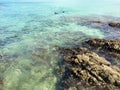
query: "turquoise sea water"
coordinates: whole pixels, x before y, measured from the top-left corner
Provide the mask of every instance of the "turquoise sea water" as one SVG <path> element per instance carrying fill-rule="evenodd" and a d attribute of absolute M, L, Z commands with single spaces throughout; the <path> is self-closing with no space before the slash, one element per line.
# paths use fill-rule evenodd
<path fill-rule="evenodd" d="M 58 51 L 57 53 L 55 46 L 64 47 L 71 47 L 72 42 L 77 43 L 85 40 L 88 38 L 103 38 L 105 37 L 103 32 L 98 29 L 91 28 L 84 26 L 79 25 L 74 22 L 76 21 L 70 22 L 66 21 L 66 18 L 68 15 L 71 20 L 70 16 L 75 17 L 79 15 L 86 16 L 106 15 L 108 16 L 119 17 L 120 15 L 120 1 L 118 0 L 105 0 L 101 1 L 95 0 L 77 0 L 69 2 L 62 0 L 64 1 L 44 2 L 28 2 L 14 3 L 0 3 L 0 79 L 3 80 L 4 85 L 3 85 L 2 89 L 5 90 L 57 90 L 56 84 L 58 79 L 55 75 L 54 72 L 55 69 L 60 68 L 56 65 L 59 59 Z M 55 12 L 59 13 L 56 15 L 53 13 Z M 66 13 L 61 13 L 64 11 Z"/>

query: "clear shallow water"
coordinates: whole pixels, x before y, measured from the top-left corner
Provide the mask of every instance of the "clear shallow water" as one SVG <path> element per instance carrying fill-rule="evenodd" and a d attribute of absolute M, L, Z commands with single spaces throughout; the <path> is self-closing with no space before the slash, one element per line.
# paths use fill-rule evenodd
<path fill-rule="evenodd" d="M 87 1 L 81 1 L 78 3 L 68 2 L 70 3 L 62 2 L 64 3 L 58 2 L 54 2 L 50 3 L 46 2 L 36 3 L 1 3 L 0 6 L 0 79 L 3 79 L 4 84 L 3 86 L 3 90 L 55 90 L 58 88 L 54 85 L 56 85 L 57 79 L 54 73 L 54 70 L 58 68 L 57 63 L 59 59 L 58 53 L 55 48 L 56 46 L 65 47 L 71 47 L 71 43 L 76 43 L 81 42 L 87 39 L 88 38 L 92 38 L 96 37 L 100 38 L 104 38 L 104 33 L 99 30 L 100 29 L 95 29 L 84 26 L 77 25 L 75 22 L 69 22 L 65 21 L 65 17 L 63 16 L 76 15 L 106 15 L 119 16 L 120 12 L 119 8 L 120 6 L 120 2 L 116 3 L 117 1 L 113 3 L 114 2 L 108 2 L 110 3 L 104 2 L 105 3 L 98 2 L 90 3 L 90 0 Z M 59 13 L 58 15 L 54 15 L 54 11 Z M 61 13 L 64 9 L 65 13 Z M 62 17 L 62 21 L 61 19 L 60 17 Z"/>

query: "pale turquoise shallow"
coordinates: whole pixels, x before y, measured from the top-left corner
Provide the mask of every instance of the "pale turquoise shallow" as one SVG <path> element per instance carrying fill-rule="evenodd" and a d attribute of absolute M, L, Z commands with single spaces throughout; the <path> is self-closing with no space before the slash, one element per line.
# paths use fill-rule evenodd
<path fill-rule="evenodd" d="M 120 17 L 120 1 L 118 0 L 99 0 L 101 1 L 95 0 L 80 0 L 70 1 L 66 0 L 58 1 L 57 0 L 53 2 L 20 2 L 13 2 L 5 3 L 1 2 L 0 5 L 0 54 L 3 58 L 0 58 L 0 79 L 3 79 L 4 84 L 3 89 L 4 90 L 56 90 L 56 83 L 58 79 L 54 74 L 54 69 L 59 68 L 57 65 L 58 55 L 58 53 L 55 48 L 56 46 L 69 47 L 71 42 L 78 40 L 78 43 L 86 38 L 91 37 L 104 38 L 104 34 L 98 29 L 89 28 L 85 26 L 80 26 L 73 22 L 66 22 L 65 20 L 61 20 L 60 16 L 61 17 L 73 15 L 72 16 L 84 15 L 89 16 L 104 15 L 116 17 Z M 57 12 L 58 14 L 56 15 L 53 13 Z M 66 43 L 70 43 L 69 44 L 66 45 Z"/>

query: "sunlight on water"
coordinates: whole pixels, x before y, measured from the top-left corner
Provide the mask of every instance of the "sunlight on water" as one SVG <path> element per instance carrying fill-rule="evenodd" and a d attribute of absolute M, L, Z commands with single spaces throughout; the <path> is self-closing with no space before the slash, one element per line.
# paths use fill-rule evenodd
<path fill-rule="evenodd" d="M 56 77 L 53 75 L 53 71 L 55 66 L 52 66 L 55 63 L 52 63 L 51 61 L 51 66 L 47 64 L 49 63 L 48 62 L 39 58 L 40 59 L 34 59 L 34 61 L 30 60 L 32 59 L 18 58 L 18 61 L 13 63 L 14 64 L 10 66 L 5 72 L 5 77 L 3 90 L 17 90 L 15 89 L 20 90 L 55 90 Z M 53 59 L 53 62 L 54 62 L 54 58 L 50 58 L 49 59 L 49 60 Z"/>
<path fill-rule="evenodd" d="M 104 38 L 104 33 L 97 29 L 90 28 L 85 26 L 79 25 L 75 22 L 65 21 L 66 18 L 64 17 L 66 15 L 79 13 L 87 15 L 92 13 L 91 10 L 89 14 L 89 9 L 79 10 L 84 7 L 82 5 L 80 9 L 71 6 L 71 10 L 69 6 L 62 4 L 58 6 L 54 3 L 22 3 L 7 3 L 1 8 L 0 9 L 0 62 L 0 79 L 3 79 L 3 90 L 57 90 L 56 84 L 57 82 L 57 77 L 56 77 L 54 72 L 57 67 L 58 69 L 57 61 L 59 60 L 59 56 L 57 51 L 56 48 L 57 46 L 62 47 L 71 47 L 71 43 L 79 43 L 89 38 Z M 54 11 L 60 13 L 60 15 L 54 15 Z M 119 11 L 115 10 L 115 15 L 119 14 L 120 15 Z M 97 12 L 97 8 L 95 11 L 91 8 L 92 12 Z M 62 12 L 62 10 L 65 10 L 65 14 L 60 12 Z M 101 9 L 100 13 L 104 13 Z M 63 16 L 63 20 L 61 20 L 61 16 Z M 106 7 L 107 8 L 105 12 L 109 9 L 111 9 Z M 120 6 L 116 6 L 117 8 Z"/>

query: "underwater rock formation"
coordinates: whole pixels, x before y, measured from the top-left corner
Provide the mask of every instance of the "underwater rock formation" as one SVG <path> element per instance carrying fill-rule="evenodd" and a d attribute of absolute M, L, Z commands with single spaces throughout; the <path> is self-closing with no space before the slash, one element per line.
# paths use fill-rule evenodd
<path fill-rule="evenodd" d="M 120 28 L 120 23 L 114 22 L 109 22 L 108 25 L 112 27 Z"/>
<path fill-rule="evenodd" d="M 85 89 L 90 88 L 90 90 L 111 90 L 120 89 L 120 68 L 116 66 L 112 65 L 113 64 L 106 59 L 107 58 L 102 57 L 96 52 L 94 51 L 102 50 L 109 53 L 110 52 L 112 52 L 120 55 L 120 41 L 118 40 L 113 40 L 95 39 L 91 39 L 84 43 L 87 47 L 87 43 L 89 45 L 87 48 L 83 46 L 81 46 L 77 48 L 60 48 L 60 53 L 62 56 L 62 60 L 60 66 L 61 72 L 58 72 L 58 74 L 60 73 L 62 74 L 60 82 L 61 87 L 62 87 L 66 90 L 81 90 Z M 94 50 L 90 49 L 91 46 L 92 48 L 93 46 Z M 118 57 L 119 59 L 119 56 Z"/>
<path fill-rule="evenodd" d="M 113 56 L 115 56 L 119 58 L 120 58 L 120 40 L 112 40 L 98 39 L 92 39 L 86 42 L 86 43 L 90 45 L 90 47 L 98 50 L 99 51 L 103 51 L 108 53 L 106 54 L 109 54 Z"/>

